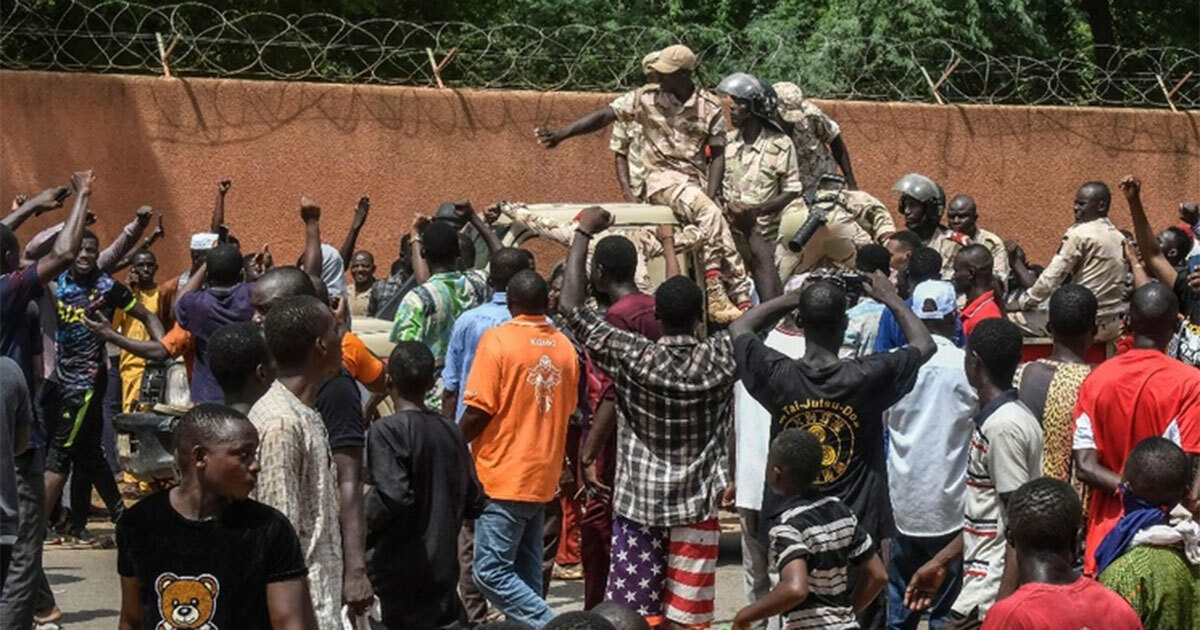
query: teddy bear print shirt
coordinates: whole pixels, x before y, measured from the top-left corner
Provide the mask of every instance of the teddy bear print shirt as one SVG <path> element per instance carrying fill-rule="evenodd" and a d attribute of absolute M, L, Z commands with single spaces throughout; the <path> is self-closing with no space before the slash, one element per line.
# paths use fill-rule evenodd
<path fill-rule="evenodd" d="M 218 518 L 196 522 L 182 517 L 169 503 L 169 490 L 153 494 L 126 511 L 117 524 L 118 572 L 124 578 L 137 578 L 141 600 L 141 627 L 145 630 L 171 629 L 242 630 L 270 629 L 266 593 L 267 583 L 303 578 L 307 574 L 298 538 L 290 523 L 278 510 L 251 500 L 233 502 Z"/>

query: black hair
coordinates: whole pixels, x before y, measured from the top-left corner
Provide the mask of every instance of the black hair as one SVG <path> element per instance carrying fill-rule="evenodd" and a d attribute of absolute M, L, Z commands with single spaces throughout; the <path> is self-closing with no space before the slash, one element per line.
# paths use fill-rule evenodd
<path fill-rule="evenodd" d="M 592 608 L 591 612 L 601 616 L 608 620 L 616 630 L 651 630 L 644 617 L 631 609 L 614 601 L 605 601 Z"/>
<path fill-rule="evenodd" d="M 1186 231 L 1179 227 L 1173 225 L 1163 229 L 1162 233 L 1168 235 L 1170 239 L 1174 240 L 1180 256 L 1182 260 L 1186 259 L 1192 248 L 1194 242 L 1192 238 Z M 1173 264 L 1179 261 L 1172 261 Z"/>
<path fill-rule="evenodd" d="M 214 378 L 226 394 L 240 391 L 259 365 L 267 364 L 270 360 L 270 353 L 262 328 L 250 322 L 238 322 L 221 327 L 210 337 L 207 348 L 208 364 Z"/>
<path fill-rule="evenodd" d="M 80 240 L 81 244 L 83 240 L 92 240 L 97 242 L 97 245 L 99 245 L 99 239 L 97 235 L 92 231 L 84 228 L 81 232 Z"/>
<path fill-rule="evenodd" d="M 990 250 L 985 246 L 979 243 L 973 243 L 964 247 L 956 254 L 956 258 L 960 258 L 965 261 L 973 268 L 987 268 L 992 271 L 994 264 L 994 259 Z"/>
<path fill-rule="evenodd" d="M 133 254 L 131 260 L 136 261 L 137 258 L 149 256 L 156 265 L 157 263 L 157 258 L 153 251 L 149 249 L 140 249 Z"/>
<path fill-rule="evenodd" d="M 389 269 L 389 275 L 396 276 L 400 271 L 405 269 L 405 261 L 401 259 L 395 259 L 392 263 Z"/>
<path fill-rule="evenodd" d="M 1130 328 L 1135 335 L 1142 335 L 1156 339 L 1170 335 L 1176 328 L 1179 309 L 1178 300 L 1172 288 L 1160 283 L 1150 283 L 1136 290 L 1131 299 L 1129 314 Z"/>
<path fill-rule="evenodd" d="M 967 341 L 967 350 L 978 357 L 993 384 L 1002 389 L 1010 389 L 1017 366 L 1020 362 L 1023 345 L 1021 330 L 1012 322 L 1003 318 L 994 318 L 981 321 L 976 325 Z"/>
<path fill-rule="evenodd" d="M 394 347 L 387 362 L 388 377 L 398 390 L 402 392 L 423 395 L 433 386 L 435 379 L 435 360 L 430 350 L 425 344 L 415 341 L 399 341 Z"/>
<path fill-rule="evenodd" d="M 330 294 L 328 286 L 323 279 L 317 276 L 310 275 L 310 280 L 312 281 L 314 289 L 314 294 L 316 298 L 327 305 L 332 306 L 330 298 Z"/>
<path fill-rule="evenodd" d="M 217 403 L 203 403 L 193 407 L 179 419 L 174 428 L 174 441 L 176 462 L 181 463 L 186 461 L 194 447 L 222 443 L 230 437 L 232 425 L 244 423 L 253 429 L 253 426 L 245 415 L 234 409 Z"/>
<path fill-rule="evenodd" d="M 1010 540 L 1019 550 L 1054 553 L 1073 553 L 1082 519 L 1082 508 L 1080 499 L 1074 489 L 1068 483 L 1049 477 L 1042 477 L 1026 482 L 1014 492 L 1008 502 L 1007 534 Z"/>
<path fill-rule="evenodd" d="M 573 611 L 558 615 L 543 627 L 547 630 L 616 630 L 615 626 L 605 618 L 592 612 L 584 611 Z"/>
<path fill-rule="evenodd" d="M 458 232 L 453 226 L 443 221 L 432 221 L 426 228 L 422 234 L 423 254 L 429 263 L 453 264 L 460 254 Z"/>
<path fill-rule="evenodd" d="M 235 245 L 223 244 L 210 249 L 206 253 L 206 275 L 209 283 L 215 286 L 232 286 L 241 280 L 244 268 L 244 261 L 240 252 Z"/>
<path fill-rule="evenodd" d="M 255 282 L 264 288 L 273 284 L 277 285 L 275 289 L 283 296 L 288 297 L 301 295 L 316 296 L 316 290 L 311 276 L 299 268 L 291 266 L 284 266 L 270 268 Z"/>
<path fill-rule="evenodd" d="M 506 288 L 508 303 L 527 312 L 544 313 L 548 307 L 549 297 L 549 284 L 535 271 L 531 269 L 525 269 L 514 275 L 508 283 Z"/>
<path fill-rule="evenodd" d="M 1069 337 L 1078 337 L 1094 329 L 1098 307 L 1098 302 L 1093 292 L 1088 288 L 1078 284 L 1066 284 L 1057 289 L 1051 296 L 1048 307 L 1049 325 L 1053 334 Z"/>
<path fill-rule="evenodd" d="M 769 453 L 769 464 L 780 469 L 787 480 L 797 488 L 806 488 L 812 485 L 822 467 L 822 447 L 821 440 L 811 432 L 797 428 L 783 430 L 771 443 Z"/>
<path fill-rule="evenodd" d="M 695 327 L 703 315 L 704 303 L 704 294 L 693 280 L 683 275 L 672 277 L 661 284 L 655 291 L 655 310 L 663 326 L 676 330 L 689 330 Z"/>
<path fill-rule="evenodd" d="M 489 283 L 495 290 L 505 290 L 510 280 L 518 273 L 524 270 L 533 269 L 533 263 L 530 253 L 522 249 L 510 247 L 505 247 L 496 251 L 490 258 L 490 266 Z"/>
<path fill-rule="evenodd" d="M 941 256 L 937 250 L 924 246 L 920 246 L 913 251 L 909 259 L 906 272 L 911 286 L 915 286 L 927 280 L 941 279 L 943 261 Z"/>
<path fill-rule="evenodd" d="M 636 250 L 632 242 L 626 237 L 619 235 L 610 235 L 598 240 L 592 258 L 592 266 L 599 265 L 603 270 L 606 276 L 616 282 L 632 282 L 636 271 L 638 258 Z"/>
<path fill-rule="evenodd" d="M 1152 504 L 1173 507 L 1186 496 L 1190 488 L 1192 479 L 1190 458 L 1180 447 L 1170 440 L 1162 437 L 1149 437 L 1138 442 L 1130 452 L 1125 461 L 1123 475 L 1136 497 Z"/>
<path fill-rule="evenodd" d="M 885 247 L 876 243 L 870 243 L 863 246 L 856 255 L 855 266 L 858 271 L 869 274 L 878 271 L 886 275 L 890 272 L 890 263 L 891 255 Z"/>
<path fill-rule="evenodd" d="M 314 342 L 327 332 L 329 326 L 336 325 L 329 307 L 313 296 L 303 295 L 286 297 L 276 303 L 267 315 L 263 325 L 266 341 L 278 365 L 288 367 L 300 365 L 308 354 Z"/>
<path fill-rule="evenodd" d="M 797 313 L 800 324 L 806 330 L 833 332 L 841 327 L 845 321 L 848 304 L 845 291 L 832 281 L 821 279 L 811 284 L 801 292 Z"/>
<path fill-rule="evenodd" d="M 916 250 L 924 245 L 919 235 L 910 230 L 901 230 L 889 235 L 888 240 L 894 240 L 903 244 L 911 250 Z"/>
<path fill-rule="evenodd" d="M 485 624 L 481 626 L 476 626 L 480 630 L 533 630 L 533 626 L 517 621 L 505 620 Z"/>
<path fill-rule="evenodd" d="M 1106 183 L 1099 181 L 1091 181 L 1084 183 L 1081 187 L 1081 189 L 1087 188 L 1092 190 L 1099 194 L 1101 200 L 1107 209 L 1111 204 L 1111 191 Z"/>

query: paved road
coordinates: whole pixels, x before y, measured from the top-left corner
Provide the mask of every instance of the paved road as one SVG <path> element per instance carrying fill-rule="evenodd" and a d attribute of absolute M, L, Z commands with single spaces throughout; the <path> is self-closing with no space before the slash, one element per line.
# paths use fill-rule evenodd
<path fill-rule="evenodd" d="M 64 613 L 63 624 L 64 630 L 112 630 L 116 627 L 119 604 L 119 582 L 116 572 L 116 552 L 111 550 L 82 550 L 55 548 L 47 548 L 44 558 L 46 570 L 57 600 Z M 718 618 L 717 628 L 725 627 L 743 603 L 739 535 L 735 528 L 737 520 L 725 518 L 725 531 L 721 538 L 716 609 Z M 548 599 L 555 610 L 562 612 L 582 609 L 583 592 L 581 581 L 566 582 L 556 581 L 551 586 Z M 96 533 L 111 533 L 111 527 L 94 521 L 89 528 Z"/>

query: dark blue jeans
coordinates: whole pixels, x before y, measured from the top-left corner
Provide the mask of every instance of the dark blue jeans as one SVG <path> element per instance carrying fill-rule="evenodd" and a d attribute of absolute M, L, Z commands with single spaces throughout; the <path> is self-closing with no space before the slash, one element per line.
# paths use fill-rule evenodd
<path fill-rule="evenodd" d="M 925 611 L 910 611 L 904 605 L 904 597 L 907 586 L 912 576 L 961 532 L 957 531 L 940 537 L 910 537 L 899 533 L 891 540 L 888 568 L 888 588 L 887 593 L 888 609 L 887 630 L 916 630 Z M 930 630 L 937 630 L 948 616 L 961 587 L 962 579 L 962 563 L 960 558 L 947 567 L 947 577 L 928 612 L 930 616 Z"/>

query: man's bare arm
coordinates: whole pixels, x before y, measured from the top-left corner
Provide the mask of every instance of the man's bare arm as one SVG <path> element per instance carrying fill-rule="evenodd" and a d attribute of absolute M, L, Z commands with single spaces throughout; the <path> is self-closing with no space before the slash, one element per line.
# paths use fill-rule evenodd
<path fill-rule="evenodd" d="M 465 409 L 464 413 L 459 423 L 464 439 L 468 444 L 481 434 L 492 419 L 492 416 L 478 408 L 468 405 Z"/>
<path fill-rule="evenodd" d="M 1146 215 L 1140 196 L 1141 181 L 1131 175 L 1127 175 L 1119 182 L 1119 188 L 1124 195 L 1129 206 L 1139 251 L 1149 274 L 1170 287 L 1174 287 L 1178 274 L 1174 267 L 1162 253 L 1152 228 Z"/>
<path fill-rule="evenodd" d="M 340 501 L 339 508 L 343 555 L 343 602 L 360 614 L 366 610 L 374 594 L 366 574 L 365 553 L 365 521 L 362 474 L 363 462 L 363 452 L 361 448 L 336 449 L 333 454 L 336 467 Z"/>
<path fill-rule="evenodd" d="M 64 201 L 70 193 L 70 189 L 64 186 L 45 189 L 34 197 L 26 199 L 19 204 L 17 208 L 3 218 L 0 222 L 15 231 L 29 218 L 40 215 L 51 210 L 62 207 Z"/>
<path fill-rule="evenodd" d="M 422 250 L 423 245 L 422 234 L 429 221 L 428 217 L 419 215 L 414 218 L 412 228 L 411 262 L 413 273 L 413 279 L 416 285 L 424 284 L 431 276 L 428 265 L 424 257 Z"/>
<path fill-rule="evenodd" d="M 318 627 L 310 593 L 306 578 L 300 577 L 295 579 L 279 582 L 271 582 L 266 585 L 267 603 L 271 626 L 274 630 L 317 630 Z"/>
<path fill-rule="evenodd" d="M 669 279 L 682 274 L 679 264 L 674 239 L 674 227 L 668 223 L 657 226 L 655 235 L 662 245 L 665 268 L 665 278 Z"/>
<path fill-rule="evenodd" d="M 141 630 L 141 613 L 142 606 L 139 583 L 137 577 L 128 577 L 122 576 L 120 580 L 121 602 L 118 624 L 118 630 Z"/>
<path fill-rule="evenodd" d="M 40 282 L 47 283 L 55 278 L 70 266 L 81 243 L 89 198 L 94 177 L 92 171 L 76 172 L 72 177 L 72 187 L 75 193 L 75 203 L 62 229 L 56 238 L 50 253 L 37 260 L 37 274 Z"/>
<path fill-rule="evenodd" d="M 311 276 L 321 277 L 322 259 L 320 231 L 320 221 L 321 209 L 317 204 L 306 197 L 302 197 L 301 202 L 300 215 L 305 225 L 305 246 L 302 259 L 302 269 Z"/>
<path fill-rule="evenodd" d="M 1073 451 L 1072 455 L 1076 469 L 1078 478 L 1089 486 L 1105 493 L 1115 493 L 1121 482 L 1121 476 L 1100 463 L 1097 449 L 1079 449 Z"/>
<path fill-rule="evenodd" d="M 160 342 L 165 334 L 165 330 L 158 316 L 151 312 L 142 304 L 138 303 L 133 308 L 128 311 L 128 314 L 141 322 L 146 328 L 152 339 Z"/>
<path fill-rule="evenodd" d="M 106 343 L 110 343 L 135 356 L 151 361 L 161 362 L 171 359 L 169 351 L 159 339 L 147 340 L 134 340 L 115 331 L 107 318 L 102 313 L 96 313 L 92 319 L 86 313 L 83 317 L 83 325 L 98 339 Z"/>
<path fill-rule="evenodd" d="M 858 188 L 852 167 L 850 154 L 840 133 L 830 144 L 830 151 L 835 161 L 839 166 L 845 179 L 848 188 L 854 190 Z"/>
<path fill-rule="evenodd" d="M 719 143 L 714 144 L 712 139 L 710 139 L 709 146 L 713 154 L 708 165 L 708 179 L 706 192 L 709 198 L 715 201 L 721 196 L 725 169 L 724 139 L 720 139 Z"/>
<path fill-rule="evenodd" d="M 357 240 L 361 231 L 364 226 L 367 219 L 370 207 L 370 201 L 369 196 L 364 195 L 360 199 L 357 204 L 350 228 L 344 241 L 339 251 L 341 257 L 345 264 L 349 265 L 355 250 Z"/>
<path fill-rule="evenodd" d="M 551 130 L 545 127 L 535 127 L 535 135 L 538 141 L 546 148 L 550 149 L 554 148 L 563 141 L 576 136 L 598 131 L 611 124 L 617 120 L 617 113 L 610 107 L 606 107 L 590 113 L 557 130 Z"/>
<path fill-rule="evenodd" d="M 217 187 L 217 194 L 213 212 L 210 223 L 210 232 L 217 234 L 224 223 L 225 207 L 225 197 L 231 186 L 231 179 L 219 180 Z"/>
<path fill-rule="evenodd" d="M 569 249 L 565 268 L 564 281 L 559 303 L 560 313 L 568 314 L 584 304 L 587 296 L 587 288 L 586 261 L 589 244 L 594 235 L 609 228 L 614 220 L 611 214 L 597 205 L 583 210 L 573 239 Z"/>

